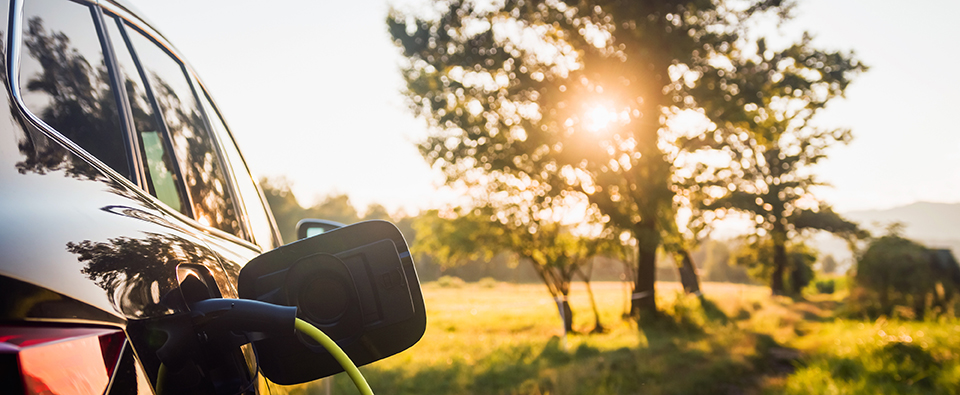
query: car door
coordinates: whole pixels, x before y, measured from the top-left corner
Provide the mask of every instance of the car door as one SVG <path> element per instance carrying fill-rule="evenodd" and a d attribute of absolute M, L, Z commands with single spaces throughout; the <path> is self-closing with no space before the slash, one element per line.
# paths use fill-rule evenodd
<path fill-rule="evenodd" d="M 69 311 L 55 308 L 5 309 L 5 320 L 116 327 L 124 330 L 125 344 L 115 363 L 106 361 L 111 393 L 146 393 L 157 380 L 164 327 L 156 323 L 185 310 L 190 299 L 236 295 L 235 281 L 239 266 L 262 250 L 253 240 L 221 155 L 184 66 L 135 16 L 102 13 L 96 4 L 63 0 L 25 0 L 3 10 L 13 10 L 6 55 L 9 121 L 2 129 L 5 136 L 0 174 L 3 180 L 3 254 L 0 277 L 7 289 L 26 289 L 20 297 L 26 301 L 34 292 L 47 293 L 77 305 Z M 251 354 L 237 351 L 170 372 L 178 390 L 233 393 L 247 388 L 256 368 Z M 152 49 L 147 44 L 167 56 L 180 72 L 180 78 L 137 57 L 137 44 L 145 54 Z M 56 305 L 50 300 L 37 303 L 40 307 Z"/>
<path fill-rule="evenodd" d="M 236 279 L 243 265 L 265 249 L 279 246 L 279 241 L 270 214 L 263 204 L 262 196 L 211 101 L 188 66 L 175 53 L 170 45 L 141 21 L 118 7 L 103 3 L 106 30 L 113 39 L 114 52 L 121 74 L 131 76 L 124 84 L 132 114 L 143 119 L 133 121 L 135 133 L 141 141 L 141 153 L 148 189 L 158 196 L 167 184 L 180 184 L 179 195 L 169 191 L 165 202 L 170 214 L 189 223 L 199 230 L 199 235 L 216 253 L 224 269 L 225 281 L 217 281 L 223 297 L 236 297 Z M 244 347 L 248 367 L 255 375 L 256 365 L 249 347 Z M 158 155 L 164 149 L 170 152 L 169 158 Z M 157 167 L 173 169 L 165 173 Z"/>

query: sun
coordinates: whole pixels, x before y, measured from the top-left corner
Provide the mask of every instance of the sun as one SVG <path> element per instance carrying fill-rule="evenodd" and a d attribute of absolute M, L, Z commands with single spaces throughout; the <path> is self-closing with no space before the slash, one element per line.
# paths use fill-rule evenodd
<path fill-rule="evenodd" d="M 599 132 L 608 128 L 612 124 L 616 122 L 619 118 L 617 113 L 602 105 L 595 105 L 587 111 L 585 115 L 586 121 L 585 128 L 591 132 Z"/>

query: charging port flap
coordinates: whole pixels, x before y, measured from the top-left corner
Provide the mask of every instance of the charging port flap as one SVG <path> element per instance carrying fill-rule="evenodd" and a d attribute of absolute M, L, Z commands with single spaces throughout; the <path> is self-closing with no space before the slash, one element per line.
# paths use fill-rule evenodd
<path fill-rule="evenodd" d="M 387 221 L 368 221 L 340 228 L 286 245 L 261 255 L 248 263 L 240 273 L 238 287 L 239 297 L 298 307 L 298 317 L 318 327 L 335 341 L 358 366 L 373 362 L 409 348 L 422 337 L 427 323 L 419 281 L 406 242 L 397 227 Z M 300 383 L 342 372 L 342 367 L 326 350 L 312 340 L 298 334 L 285 337 L 275 337 L 255 342 L 264 374 L 278 384 Z"/>

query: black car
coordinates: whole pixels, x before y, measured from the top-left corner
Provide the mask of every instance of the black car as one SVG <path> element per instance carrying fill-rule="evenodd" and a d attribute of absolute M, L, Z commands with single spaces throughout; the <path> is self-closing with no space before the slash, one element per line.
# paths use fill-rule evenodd
<path fill-rule="evenodd" d="M 4 93 L 0 127 L 0 392 L 35 394 L 151 394 L 159 383 L 166 393 L 269 393 L 272 385 L 307 382 L 342 370 L 320 346 L 294 332 L 277 334 L 259 327 L 270 315 L 251 315 L 228 322 L 223 319 L 249 303 L 295 306 L 287 309 L 330 335 L 360 365 L 401 351 L 419 340 L 426 319 L 418 281 L 403 236 L 389 223 L 374 221 L 331 230 L 324 221 L 303 221 L 301 235 L 316 226 L 329 232 L 283 246 L 268 206 L 210 95 L 192 70 L 161 35 L 123 3 L 61 0 L 1 0 L 0 7 Z"/>

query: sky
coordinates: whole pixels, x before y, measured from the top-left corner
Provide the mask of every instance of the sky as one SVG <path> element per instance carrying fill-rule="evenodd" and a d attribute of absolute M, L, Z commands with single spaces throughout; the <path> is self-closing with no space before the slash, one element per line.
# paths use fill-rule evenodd
<path fill-rule="evenodd" d="M 455 200 L 453 192 L 437 190 L 444 178 L 421 158 L 415 144 L 427 135 L 426 125 L 407 109 L 401 94 L 403 83 L 398 69 L 400 55 L 390 40 L 385 23 L 388 7 L 397 0 L 311 1 L 187 0 L 129 0 L 185 57 L 212 94 L 256 176 L 286 177 L 301 204 L 307 207 L 330 193 L 347 193 L 358 209 L 376 201 L 393 211 L 403 208 L 408 214 Z M 811 31 L 819 48 L 851 50 L 871 68 L 848 88 L 845 98 L 832 102 L 816 121 L 823 126 L 852 128 L 855 138 L 851 144 L 831 149 L 828 159 L 814 170 L 831 187 L 818 190 L 818 195 L 840 211 L 890 208 L 918 201 L 960 202 L 960 72 L 960 52 L 953 47 L 960 36 L 960 0 L 923 0 L 909 3 L 889 0 L 809 0 L 800 3 L 796 19 L 782 29 L 788 35 Z"/>

